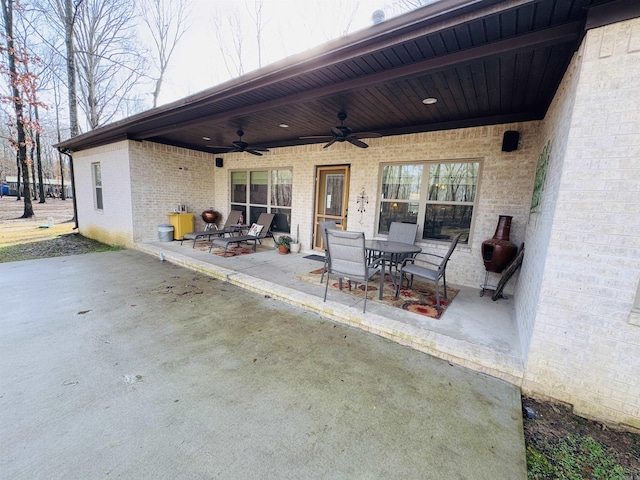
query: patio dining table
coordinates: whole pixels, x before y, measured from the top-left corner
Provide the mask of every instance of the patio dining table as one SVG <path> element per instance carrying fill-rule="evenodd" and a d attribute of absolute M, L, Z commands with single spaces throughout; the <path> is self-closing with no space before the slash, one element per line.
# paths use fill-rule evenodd
<path fill-rule="evenodd" d="M 366 240 L 365 247 L 369 255 L 375 256 L 380 253 L 381 265 L 380 283 L 379 294 L 379 299 L 382 299 L 386 265 L 389 265 L 388 272 L 394 286 L 397 288 L 397 280 L 391 270 L 391 259 L 395 256 L 402 256 L 419 253 L 422 251 L 420 247 L 414 244 L 410 244 L 381 240 Z"/>

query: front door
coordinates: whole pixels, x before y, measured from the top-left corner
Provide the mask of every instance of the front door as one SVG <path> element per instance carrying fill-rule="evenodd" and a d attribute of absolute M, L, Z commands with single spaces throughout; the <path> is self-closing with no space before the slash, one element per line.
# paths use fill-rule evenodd
<path fill-rule="evenodd" d="M 339 224 L 343 230 L 347 229 L 348 200 L 350 167 L 345 165 L 343 166 L 333 166 L 317 167 L 316 176 L 316 190 L 314 224 L 314 241 L 313 245 L 315 250 L 323 250 L 322 236 L 319 227 L 319 222 L 323 221 L 332 220 Z"/>

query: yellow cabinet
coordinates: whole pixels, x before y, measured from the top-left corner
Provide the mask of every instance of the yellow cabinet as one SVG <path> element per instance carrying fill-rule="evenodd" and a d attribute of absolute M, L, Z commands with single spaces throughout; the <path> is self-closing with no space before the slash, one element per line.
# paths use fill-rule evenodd
<path fill-rule="evenodd" d="M 169 213 L 170 224 L 174 227 L 174 240 L 182 240 L 185 233 L 189 233 L 194 231 L 194 214 L 190 213 Z"/>

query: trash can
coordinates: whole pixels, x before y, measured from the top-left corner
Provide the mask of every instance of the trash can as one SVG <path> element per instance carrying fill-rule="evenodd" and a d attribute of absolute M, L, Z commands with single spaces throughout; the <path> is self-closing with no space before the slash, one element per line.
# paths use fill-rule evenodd
<path fill-rule="evenodd" d="M 160 242 L 169 242 L 173 241 L 174 227 L 170 224 L 162 224 L 158 226 L 158 238 Z"/>

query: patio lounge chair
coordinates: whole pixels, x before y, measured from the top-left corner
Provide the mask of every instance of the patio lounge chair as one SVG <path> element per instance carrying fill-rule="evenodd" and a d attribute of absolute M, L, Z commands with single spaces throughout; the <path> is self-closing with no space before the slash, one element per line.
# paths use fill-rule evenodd
<path fill-rule="evenodd" d="M 444 287 L 444 298 L 447 299 L 446 278 L 446 270 L 447 264 L 451 255 L 455 249 L 462 233 L 458 233 L 451 241 L 448 251 L 444 256 L 428 253 L 422 253 L 413 258 L 407 258 L 403 261 L 401 269 L 400 282 L 396 287 L 395 298 L 398 299 L 399 291 L 406 275 L 410 275 L 411 279 L 407 279 L 408 286 L 411 287 L 414 275 L 435 282 L 436 302 L 436 306 L 440 307 L 439 279 L 442 278 Z M 437 263 L 420 258 L 421 255 L 441 258 L 440 262 Z"/>
<path fill-rule="evenodd" d="M 356 281 L 365 285 L 365 296 L 363 310 L 365 313 L 368 293 L 368 282 L 370 278 L 379 272 L 378 259 L 368 265 L 366 258 L 365 239 L 363 232 L 357 232 L 329 229 L 325 229 L 327 240 L 327 249 L 329 253 L 329 267 L 327 273 L 327 283 L 325 289 L 324 300 L 326 303 L 327 291 L 331 276 L 338 277 L 340 289 L 342 289 L 342 282 L 343 278 L 349 281 Z"/>
<path fill-rule="evenodd" d="M 251 234 L 251 230 L 245 235 L 225 237 L 214 239 L 210 245 L 209 252 L 211 252 L 211 250 L 214 245 L 224 247 L 224 253 L 226 253 L 227 249 L 230 244 L 253 243 L 254 253 L 257 249 L 257 244 L 268 235 L 275 214 L 262 213 L 255 224 L 260 227 L 263 227 L 255 234 Z"/>
<path fill-rule="evenodd" d="M 195 232 L 185 233 L 181 241 L 181 245 L 184 240 L 193 240 L 193 244 L 192 248 L 195 248 L 196 241 L 205 237 L 210 241 L 213 236 L 223 236 L 227 234 L 232 235 L 237 229 L 232 228 L 237 225 L 242 213 L 241 211 L 231 210 L 222 229 L 217 229 L 213 223 L 214 229 L 210 228 L 211 224 L 207 224 L 207 228 L 204 230 Z"/>

